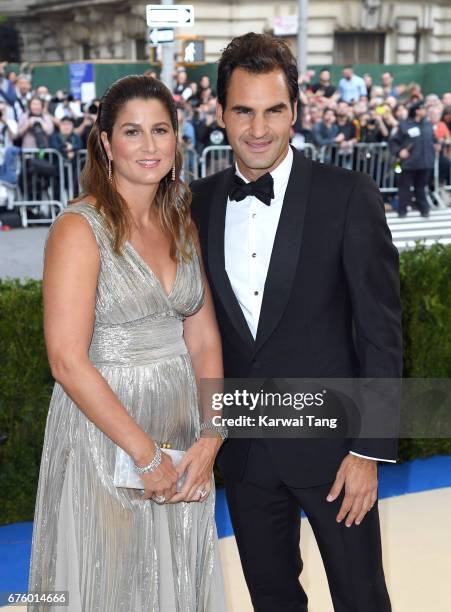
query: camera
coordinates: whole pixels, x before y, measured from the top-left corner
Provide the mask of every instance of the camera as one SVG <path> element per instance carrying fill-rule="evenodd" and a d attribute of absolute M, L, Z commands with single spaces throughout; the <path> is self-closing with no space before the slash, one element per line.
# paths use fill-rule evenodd
<path fill-rule="evenodd" d="M 98 107 L 94 104 L 91 104 L 88 108 L 88 113 L 94 115 L 96 115 L 98 111 Z"/>

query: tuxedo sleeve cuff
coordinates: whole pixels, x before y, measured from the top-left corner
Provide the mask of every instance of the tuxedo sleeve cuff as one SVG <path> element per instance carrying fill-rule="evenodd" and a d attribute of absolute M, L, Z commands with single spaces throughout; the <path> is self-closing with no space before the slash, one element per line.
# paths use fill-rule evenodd
<path fill-rule="evenodd" d="M 388 459 L 384 459 L 362 455 L 358 453 L 351 451 L 349 451 L 350 453 L 351 454 L 359 457 L 368 459 L 376 461 L 381 461 L 385 462 L 396 463 L 396 460 Z"/>

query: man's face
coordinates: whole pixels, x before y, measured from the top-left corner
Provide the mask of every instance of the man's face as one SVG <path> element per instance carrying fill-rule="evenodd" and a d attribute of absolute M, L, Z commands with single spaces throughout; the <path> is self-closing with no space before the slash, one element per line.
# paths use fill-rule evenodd
<path fill-rule="evenodd" d="M 349 68 L 344 68 L 342 72 L 343 77 L 348 80 L 349 80 L 352 78 L 353 74 L 353 70 Z"/>
<path fill-rule="evenodd" d="M 434 124 L 438 123 L 440 121 L 442 113 L 442 108 L 437 105 L 433 105 L 435 106 L 430 106 L 427 111 L 427 115 L 430 122 Z"/>
<path fill-rule="evenodd" d="M 392 78 L 390 73 L 383 73 L 382 76 L 382 85 L 386 87 L 391 85 L 392 81 Z"/>
<path fill-rule="evenodd" d="M 31 83 L 27 80 L 29 79 L 19 78 L 17 81 L 17 87 L 21 96 L 26 96 L 29 92 L 31 89 Z"/>
<path fill-rule="evenodd" d="M 426 107 L 422 106 L 415 111 L 415 117 L 417 121 L 420 121 L 424 119 L 427 113 Z"/>
<path fill-rule="evenodd" d="M 312 105 L 311 107 L 310 105 L 310 113 L 312 120 L 314 123 L 318 121 L 320 118 L 320 110 L 318 106 L 316 106 Z"/>
<path fill-rule="evenodd" d="M 395 115 L 396 119 L 400 121 L 407 119 L 408 115 L 408 111 L 406 107 L 403 105 L 399 105 L 396 110 Z"/>
<path fill-rule="evenodd" d="M 73 130 L 73 123 L 70 121 L 61 121 L 60 126 L 60 131 L 63 136 L 68 136 L 72 134 Z"/>
<path fill-rule="evenodd" d="M 337 109 L 337 115 L 340 117 L 348 117 L 349 115 L 349 107 L 346 103 L 342 102 L 338 104 Z"/>
<path fill-rule="evenodd" d="M 331 124 L 335 123 L 335 112 L 330 109 L 326 111 L 323 116 L 323 121 L 327 124 Z"/>
<path fill-rule="evenodd" d="M 362 115 L 362 114 L 367 112 L 368 106 L 365 102 L 359 102 L 354 105 L 354 112 L 355 116 L 357 116 Z"/>
<path fill-rule="evenodd" d="M 330 82 L 330 75 L 329 71 L 323 71 L 320 73 L 319 80 L 322 84 L 326 84 Z"/>
<path fill-rule="evenodd" d="M 287 83 L 283 71 L 278 69 L 265 74 L 252 74 L 240 68 L 236 68 L 232 74 L 227 92 L 227 101 L 225 110 L 219 103 L 217 107 L 217 116 L 218 124 L 226 129 L 228 139 L 234 151 L 239 168 L 251 181 L 277 167 L 287 154 L 292 126 L 296 120 L 296 110 L 292 108 Z"/>

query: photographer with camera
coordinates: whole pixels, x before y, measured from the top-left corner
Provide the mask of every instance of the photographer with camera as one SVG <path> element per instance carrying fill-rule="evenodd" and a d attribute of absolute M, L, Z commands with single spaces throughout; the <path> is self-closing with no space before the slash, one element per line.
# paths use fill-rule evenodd
<path fill-rule="evenodd" d="M 63 92 L 63 97 L 61 101 L 57 104 L 54 110 L 54 115 L 57 120 L 61 121 L 62 119 L 67 117 L 75 121 L 79 118 L 82 117 L 82 113 L 80 105 L 80 101 L 74 99 L 74 97 L 66 92 Z"/>
<path fill-rule="evenodd" d="M 69 117 L 63 117 L 60 122 L 59 131 L 53 133 L 50 138 L 50 148 L 54 148 L 60 152 L 66 160 L 73 161 L 75 157 L 75 152 L 83 147 L 82 145 L 80 137 L 74 133 L 74 121 Z"/>
<path fill-rule="evenodd" d="M 28 103 L 28 111 L 21 116 L 18 127 L 18 133 L 22 140 L 22 148 L 36 148 L 43 149 L 48 147 L 50 135 L 54 132 L 54 126 L 49 114 L 44 111 L 44 106 L 42 100 L 37 96 L 33 96 Z"/>
<path fill-rule="evenodd" d="M 359 120 L 360 126 L 360 142 L 367 143 L 379 143 L 388 139 L 389 135 L 389 131 L 386 126 L 383 117 L 381 113 L 374 110 L 362 114 Z"/>
<path fill-rule="evenodd" d="M 87 145 L 88 138 L 97 115 L 98 109 L 98 101 L 94 100 L 91 104 L 85 106 L 82 120 L 78 119 L 79 124 L 74 128 L 74 133 L 80 138 L 81 142 L 81 148 L 86 149 Z"/>
<path fill-rule="evenodd" d="M 74 133 L 74 121 L 69 117 L 63 117 L 60 122 L 59 127 L 59 131 L 55 131 L 50 138 L 50 147 L 57 150 L 62 154 L 64 161 L 64 175 L 65 187 L 68 187 L 69 183 L 69 171 L 68 167 L 72 166 L 72 177 L 76 177 L 76 151 L 82 148 L 82 145 L 80 137 Z M 78 185 L 73 184 L 75 194 L 78 194 Z M 58 188 L 60 187 L 58 178 Z"/>

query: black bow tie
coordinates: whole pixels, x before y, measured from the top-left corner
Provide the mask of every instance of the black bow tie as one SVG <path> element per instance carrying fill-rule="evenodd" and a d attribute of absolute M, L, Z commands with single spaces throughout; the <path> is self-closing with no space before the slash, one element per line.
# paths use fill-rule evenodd
<path fill-rule="evenodd" d="M 268 206 L 270 205 L 271 201 L 274 197 L 274 191 L 273 187 L 274 183 L 273 178 L 269 172 L 260 177 L 257 181 L 246 183 L 242 178 L 235 174 L 233 183 L 229 191 L 229 199 L 235 201 L 240 201 L 251 195 L 255 197 Z"/>

